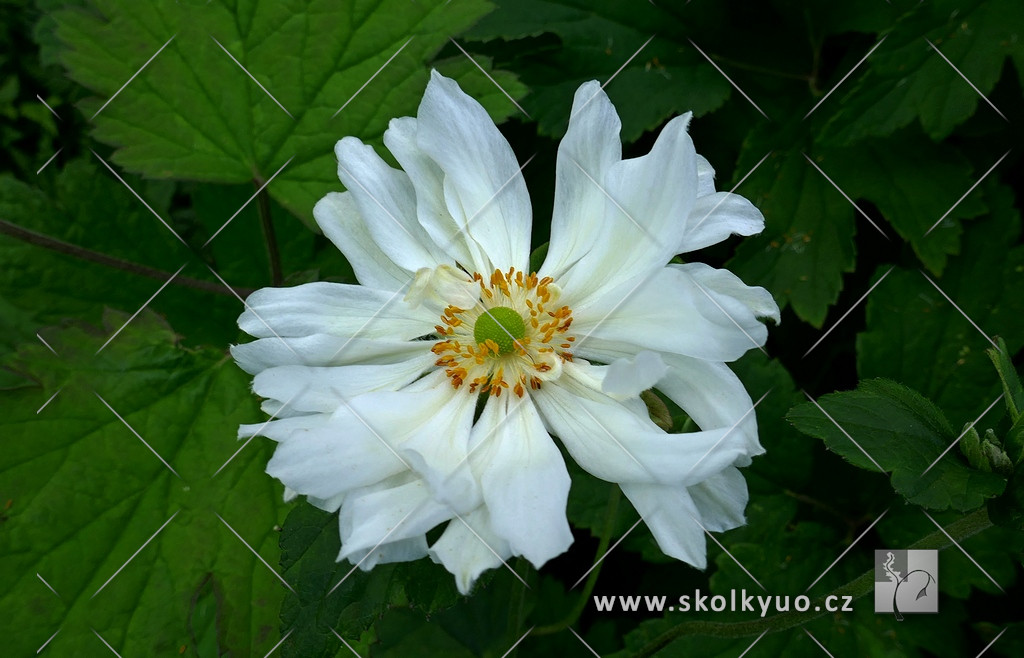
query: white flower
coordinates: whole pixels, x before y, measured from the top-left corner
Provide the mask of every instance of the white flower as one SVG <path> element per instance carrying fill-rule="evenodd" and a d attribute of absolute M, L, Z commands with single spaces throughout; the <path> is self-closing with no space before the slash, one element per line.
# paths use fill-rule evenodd
<path fill-rule="evenodd" d="M 710 163 L 696 154 L 687 130 L 690 114 L 669 121 L 648 156 L 622 160 L 617 112 L 595 81 L 577 90 L 570 125 L 558 151 L 555 201 L 547 259 L 537 273 L 529 273 L 531 203 L 514 153 L 480 105 L 435 71 L 415 118 L 393 119 L 383 141 L 403 169 L 393 169 L 370 147 L 351 137 L 337 143 L 339 175 L 348 192 L 328 194 L 314 209 L 315 220 L 350 262 L 361 285 L 318 283 L 258 291 L 250 297 L 238 324 L 258 340 L 231 349 L 274 420 L 240 428 L 240 436 L 259 434 L 280 442 L 266 471 L 324 510 L 340 510 L 341 555 L 366 570 L 375 564 L 430 556 L 455 574 L 460 591 L 467 593 L 480 573 L 520 554 L 538 567 L 566 550 L 573 538 L 565 515 L 570 479 L 556 440 L 587 472 L 619 485 L 649 526 L 663 552 L 701 568 L 706 564 L 704 531 L 721 531 L 743 524 L 747 490 L 739 468 L 761 451 L 750 397 L 726 364 L 767 339 L 762 317 L 779 319 L 778 309 L 767 290 L 745 286 L 734 274 L 698 263 L 670 264 L 673 256 L 764 228 L 761 213 L 741 196 L 715 191 Z M 652 422 L 639 393 L 654 386 L 686 411 L 702 431 L 669 435 Z M 428 546 L 426 532 L 447 523 L 439 539 Z"/>

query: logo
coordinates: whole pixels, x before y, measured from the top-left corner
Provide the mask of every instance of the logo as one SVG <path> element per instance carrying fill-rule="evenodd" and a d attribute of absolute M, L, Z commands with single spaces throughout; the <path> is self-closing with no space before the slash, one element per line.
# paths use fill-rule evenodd
<path fill-rule="evenodd" d="M 886 550 L 875 550 L 874 607 L 876 613 L 893 613 L 898 621 L 903 621 L 903 613 L 938 613 L 938 552 L 934 550 Z"/>

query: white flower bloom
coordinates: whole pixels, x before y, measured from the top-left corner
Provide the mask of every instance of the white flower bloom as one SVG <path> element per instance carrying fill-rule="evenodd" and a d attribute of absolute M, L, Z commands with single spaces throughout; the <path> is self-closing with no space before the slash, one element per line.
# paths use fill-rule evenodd
<path fill-rule="evenodd" d="M 321 508 L 339 513 L 343 557 L 362 567 L 429 556 L 452 572 L 465 593 L 480 574 L 512 556 L 523 556 L 538 567 L 566 550 L 573 538 L 565 515 L 570 479 L 554 436 L 584 470 L 619 485 L 645 520 L 665 553 L 703 569 L 706 563 L 704 531 L 722 531 L 742 524 L 748 490 L 738 469 L 761 451 L 750 396 L 726 364 L 766 340 L 765 317 L 779 321 L 779 311 L 767 290 L 746 286 L 733 274 L 697 263 L 669 264 L 673 256 L 764 228 L 762 214 L 741 196 L 714 190 L 713 170 L 687 136 L 688 114 L 668 122 L 648 156 L 622 160 L 618 115 L 596 81 L 577 90 L 570 125 L 558 151 L 555 203 L 547 258 L 537 273 L 530 273 L 531 203 L 514 153 L 481 106 L 435 71 L 415 118 L 393 119 L 383 141 L 403 169 L 393 169 L 368 146 L 351 137 L 336 144 L 340 178 L 348 192 L 328 194 L 313 210 L 318 224 L 349 260 L 361 285 L 318 283 L 256 291 L 238 322 L 256 341 L 231 349 L 274 420 L 240 428 L 242 437 L 257 433 L 280 442 L 266 471 Z M 654 386 L 686 411 L 702 430 L 669 435 L 652 422 L 639 393 Z M 429 546 L 425 533 L 444 524 L 441 536 Z"/>

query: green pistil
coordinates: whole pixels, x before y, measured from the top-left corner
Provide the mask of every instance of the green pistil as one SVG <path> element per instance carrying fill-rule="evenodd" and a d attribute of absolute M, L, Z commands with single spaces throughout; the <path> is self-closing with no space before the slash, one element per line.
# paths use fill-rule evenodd
<path fill-rule="evenodd" d="M 477 344 L 484 343 L 489 339 L 494 341 L 499 347 L 499 354 L 511 353 L 515 347 L 515 341 L 522 339 L 525 335 L 526 329 L 523 318 L 513 309 L 506 307 L 496 307 L 488 310 L 479 316 L 474 326 L 474 339 Z"/>

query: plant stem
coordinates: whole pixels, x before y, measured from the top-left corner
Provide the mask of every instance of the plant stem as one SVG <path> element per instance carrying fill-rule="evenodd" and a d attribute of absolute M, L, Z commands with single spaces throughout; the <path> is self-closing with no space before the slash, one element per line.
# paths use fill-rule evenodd
<path fill-rule="evenodd" d="M 271 278 L 273 286 L 281 286 L 284 281 L 282 270 L 281 261 L 271 214 L 271 209 L 269 196 L 265 186 L 257 192 L 258 211 L 270 265 Z M 260 180 L 253 183 L 258 187 L 263 184 Z"/>
<path fill-rule="evenodd" d="M 697 635 L 730 638 L 759 635 L 765 631 L 774 632 L 799 626 L 830 613 L 824 605 L 825 597 L 831 596 L 860 598 L 873 590 L 876 570 L 872 569 L 826 595 L 815 599 L 807 612 L 792 611 L 750 621 L 724 623 L 720 622 L 699 621 L 685 622 L 670 629 L 633 654 L 630 658 L 645 658 L 653 655 L 680 637 Z M 944 549 L 953 544 L 949 537 L 958 542 L 993 526 L 984 507 L 945 527 L 945 532 L 938 530 L 922 538 L 908 548 L 912 549 Z"/>
<path fill-rule="evenodd" d="M 536 628 L 532 635 L 544 635 L 558 632 L 575 624 L 586 608 L 595 585 L 603 563 L 602 559 L 608 550 L 617 517 L 617 511 L 621 495 L 618 486 L 613 486 L 606 508 L 605 523 L 601 531 L 599 543 L 596 553 L 595 566 L 589 573 L 581 594 L 575 606 L 565 618 L 557 622 Z"/>
<path fill-rule="evenodd" d="M 30 244 L 75 257 L 84 260 L 164 282 L 173 275 L 166 271 L 118 258 L 63 241 L 25 228 L 4 220 L 0 219 L 0 233 Z M 230 290 L 219 283 L 201 280 L 185 276 L 176 276 L 172 282 L 177 285 L 216 294 L 233 295 L 231 291 L 240 296 L 244 297 L 252 293 L 254 289 L 234 287 Z"/>

